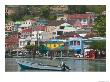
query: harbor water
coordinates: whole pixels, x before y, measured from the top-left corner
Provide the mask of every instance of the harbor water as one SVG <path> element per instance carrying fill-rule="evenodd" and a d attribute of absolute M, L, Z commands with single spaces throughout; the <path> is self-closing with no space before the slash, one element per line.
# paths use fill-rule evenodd
<path fill-rule="evenodd" d="M 34 61 L 43 63 L 47 64 L 56 65 L 60 65 L 62 60 L 63 61 L 67 64 L 65 65 L 67 65 L 71 68 L 70 72 L 106 72 L 106 59 L 102 59 L 90 60 L 78 60 L 70 58 L 60 59 L 48 60 L 50 59 L 41 59 L 35 58 L 35 60 Z M 25 60 L 32 61 L 32 59 L 30 58 L 5 58 L 5 71 L 8 72 L 21 72 L 19 71 L 24 72 L 29 72 L 27 71 L 31 72 L 29 71 L 40 72 L 50 72 L 46 70 L 41 71 L 43 70 L 21 70 L 19 66 L 16 62 L 16 59 Z"/>

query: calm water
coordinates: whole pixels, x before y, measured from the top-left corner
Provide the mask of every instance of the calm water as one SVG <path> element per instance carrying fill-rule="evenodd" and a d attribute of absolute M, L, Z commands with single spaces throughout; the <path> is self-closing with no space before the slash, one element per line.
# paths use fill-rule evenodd
<path fill-rule="evenodd" d="M 56 59 L 52 60 L 44 59 L 35 59 L 36 62 L 40 62 L 45 64 L 49 63 L 48 64 L 54 65 L 58 65 L 62 62 L 60 61 L 64 61 L 71 69 L 71 72 L 106 72 L 106 60 L 75 60 L 70 58 L 68 59 Z M 18 65 L 15 60 L 15 58 L 6 58 L 5 61 L 5 71 L 8 72 L 14 72 L 21 71 L 19 66 Z M 27 60 L 32 61 L 32 59 L 30 58 L 26 58 L 23 60 Z M 34 71 L 32 70 L 21 70 L 24 71 Z M 33 70 L 37 72 L 39 70 Z M 18 59 L 22 59 L 24 58 L 20 58 Z"/>

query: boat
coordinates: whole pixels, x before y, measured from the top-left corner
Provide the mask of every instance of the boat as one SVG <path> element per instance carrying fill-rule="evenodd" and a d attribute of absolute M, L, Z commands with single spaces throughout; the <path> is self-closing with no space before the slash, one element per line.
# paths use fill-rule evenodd
<path fill-rule="evenodd" d="M 16 60 L 16 61 L 20 67 L 22 71 L 23 70 L 42 70 L 55 71 L 65 71 L 70 70 L 68 66 L 64 66 L 66 67 L 62 66 L 55 66 L 49 65 L 45 65 L 41 63 L 32 62 L 30 61 L 20 60 Z"/>

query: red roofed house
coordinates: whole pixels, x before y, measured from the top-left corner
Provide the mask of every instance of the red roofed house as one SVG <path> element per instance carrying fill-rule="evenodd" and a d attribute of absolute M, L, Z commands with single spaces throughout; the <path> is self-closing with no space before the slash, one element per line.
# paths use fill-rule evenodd
<path fill-rule="evenodd" d="M 22 32 L 22 30 L 32 28 L 35 23 L 36 23 L 35 19 L 33 19 L 29 20 L 23 21 L 21 25 L 19 26 L 18 31 L 18 32 Z"/>
<path fill-rule="evenodd" d="M 31 39 L 32 33 L 33 30 L 30 28 L 28 29 L 26 29 L 22 30 L 21 35 L 19 41 L 19 47 L 21 48 L 27 45 L 27 42 Z"/>
<path fill-rule="evenodd" d="M 40 41 L 44 41 L 48 40 L 48 36 L 49 36 L 48 32 L 46 32 L 46 26 L 44 26 L 38 25 L 40 26 L 36 26 L 35 28 L 26 29 L 22 30 L 21 34 L 21 38 L 19 40 L 19 47 L 21 48 L 27 45 L 28 44 L 37 44 L 35 43 L 39 40 Z"/>
<path fill-rule="evenodd" d="M 72 25 L 78 29 L 84 28 L 83 27 L 83 26 L 79 20 L 75 21 L 76 22 Z"/>
<path fill-rule="evenodd" d="M 68 20 L 75 20 L 76 21 L 73 25 L 76 27 L 82 28 L 85 27 L 92 27 L 94 24 L 95 15 L 93 14 L 71 14 L 73 15 L 67 14 L 66 16 Z"/>
<path fill-rule="evenodd" d="M 8 49 L 14 49 L 18 47 L 19 43 L 19 34 L 11 34 L 11 35 L 5 38 L 5 48 Z"/>

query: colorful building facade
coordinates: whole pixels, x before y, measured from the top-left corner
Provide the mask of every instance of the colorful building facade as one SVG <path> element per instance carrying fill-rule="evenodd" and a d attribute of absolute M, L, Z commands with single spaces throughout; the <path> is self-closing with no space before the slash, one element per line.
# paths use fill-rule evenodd
<path fill-rule="evenodd" d="M 73 38 L 69 38 L 65 40 L 58 39 L 54 39 L 47 42 L 46 46 L 50 49 L 67 49 L 75 51 L 74 52 L 74 53 L 79 54 L 83 54 L 84 48 L 84 43 L 82 39 L 82 38 L 77 37 L 79 38 L 75 37 L 71 37 Z"/>

